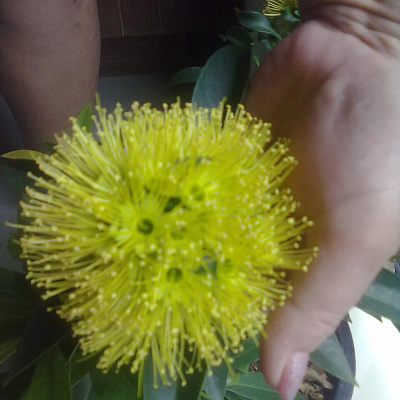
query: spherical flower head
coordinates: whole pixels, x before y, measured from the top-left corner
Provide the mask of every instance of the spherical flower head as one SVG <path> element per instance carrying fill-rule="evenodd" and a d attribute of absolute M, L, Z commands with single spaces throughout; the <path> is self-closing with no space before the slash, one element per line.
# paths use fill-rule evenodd
<path fill-rule="evenodd" d="M 242 350 L 241 342 L 248 337 L 256 338 L 267 320 L 267 310 L 284 303 L 292 288 L 285 278 L 287 270 L 306 270 L 316 249 L 300 249 L 301 235 L 311 223 L 305 218 L 298 220 L 292 216 L 297 206 L 288 189 L 280 188 L 296 161 L 288 153 L 288 142 L 283 140 L 266 147 L 271 138 L 269 124 L 252 118 L 240 105 L 235 113 L 221 105 L 214 109 L 195 109 L 189 104 L 184 108 L 178 103 L 159 111 L 134 103 L 130 112 L 124 113 L 119 104 L 110 116 L 98 106 L 97 138 L 80 127 L 74 119 L 72 137 L 65 134 L 57 138 L 54 155 L 39 157 L 36 161 L 46 178 L 33 176 L 36 187 L 26 189 L 31 200 L 22 203 L 23 214 L 31 223 L 22 226 L 21 246 L 28 265 L 28 279 L 43 291 L 43 299 L 59 296 L 61 304 L 56 310 L 61 317 L 71 322 L 74 334 L 79 337 L 84 353 L 101 353 L 98 366 L 105 371 L 128 364 L 133 372 L 141 370 L 146 357 L 151 354 L 154 367 L 165 384 L 179 376 L 185 382 L 185 374 L 203 366 L 209 370 L 223 362 L 232 363 L 231 354 Z"/>
<path fill-rule="evenodd" d="M 263 11 L 263 14 L 270 17 L 275 17 L 281 15 L 282 11 L 287 8 L 289 8 L 292 12 L 296 10 L 298 10 L 298 0 L 267 0 L 267 2 L 266 6 Z"/>

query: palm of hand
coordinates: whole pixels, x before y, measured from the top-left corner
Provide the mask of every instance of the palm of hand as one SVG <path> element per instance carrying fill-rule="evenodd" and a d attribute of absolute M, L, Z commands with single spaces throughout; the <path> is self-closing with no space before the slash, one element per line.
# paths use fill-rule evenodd
<path fill-rule="evenodd" d="M 274 358 L 278 342 L 289 344 L 287 353 L 297 350 L 311 351 L 334 330 L 344 313 L 356 303 L 385 261 L 400 247 L 400 77 L 400 59 L 373 48 L 359 38 L 339 31 L 321 22 L 312 21 L 304 24 L 289 37 L 280 43 L 255 74 L 249 88 L 246 102 L 248 110 L 257 116 L 271 122 L 274 137 L 289 137 L 292 141 L 292 150 L 299 163 L 289 183 L 295 198 L 301 201 L 301 213 L 310 216 L 316 223 L 312 245 L 317 241 L 320 247 L 320 256 L 306 276 L 297 277 L 294 296 L 283 313 L 279 310 L 268 329 L 270 340 L 263 346 L 269 358 L 264 361 L 264 371 L 271 384 L 277 386 L 284 367 Z M 300 314 L 303 321 L 310 321 L 319 328 L 312 332 L 292 332 L 286 327 L 295 326 Z M 287 359 L 279 354 L 283 362 Z"/>

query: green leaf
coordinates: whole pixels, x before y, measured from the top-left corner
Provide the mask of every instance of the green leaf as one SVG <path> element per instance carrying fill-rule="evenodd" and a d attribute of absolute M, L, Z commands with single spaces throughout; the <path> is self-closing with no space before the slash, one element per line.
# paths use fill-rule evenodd
<path fill-rule="evenodd" d="M 241 100 L 248 81 L 250 66 L 250 50 L 241 46 L 228 45 L 223 47 L 213 54 L 204 66 L 194 90 L 192 101 L 199 107 L 203 107 L 207 108 L 216 107 L 225 98 L 227 98 L 227 103 L 235 107 Z"/>
<path fill-rule="evenodd" d="M 211 400 L 223 400 L 226 388 L 228 373 L 228 369 L 225 362 L 218 367 L 213 368 L 213 376 L 206 376 L 204 384 L 204 389 Z"/>
<path fill-rule="evenodd" d="M 194 373 L 185 375 L 187 382 L 187 384 L 183 387 L 180 380 L 172 381 L 170 385 L 163 385 L 160 377 L 153 375 L 156 373 L 153 368 L 153 364 L 150 355 L 145 359 L 143 374 L 143 400 L 196 400 L 200 397 L 201 391 L 204 381 L 206 370 L 204 369 L 201 371 L 195 369 Z"/>
<path fill-rule="evenodd" d="M 22 334 L 17 350 L 15 358 L 7 378 L 8 383 L 19 374 L 30 366 L 43 354 L 49 349 L 62 340 L 66 335 L 70 333 L 70 325 L 63 321 L 53 312 L 48 312 L 42 303 L 35 312 L 32 318 L 27 324 Z"/>
<path fill-rule="evenodd" d="M 76 120 L 79 126 L 84 129 L 85 128 L 87 132 L 91 132 L 93 122 L 92 117 L 93 114 L 91 104 L 87 104 L 79 113 L 77 116 Z"/>
<path fill-rule="evenodd" d="M 15 150 L 2 155 L 1 157 L 14 160 L 22 160 L 35 161 L 38 157 L 42 157 L 46 155 L 45 154 L 37 151 L 31 150 Z"/>
<path fill-rule="evenodd" d="M 194 373 L 186 375 L 187 384 L 183 387 L 179 382 L 176 387 L 175 397 L 174 400 L 185 400 L 189 399 L 194 400 L 199 400 L 201 391 L 205 378 L 206 370 L 205 368 L 201 371 L 195 369 Z"/>
<path fill-rule="evenodd" d="M 259 349 L 252 338 L 248 338 L 242 343 L 244 347 L 243 351 L 239 353 L 234 355 L 234 362 L 232 366 L 234 370 L 235 369 L 239 370 L 244 373 L 247 373 L 250 364 L 255 361 L 259 359 Z"/>
<path fill-rule="evenodd" d="M 245 375 L 240 375 L 240 381 L 237 383 L 228 387 L 225 396 L 230 400 L 240 400 L 244 399 L 255 400 L 281 400 L 281 396 L 276 390 L 271 388 L 266 382 L 261 372 L 250 372 Z M 299 392 L 293 400 L 304 400 L 304 398 Z"/>
<path fill-rule="evenodd" d="M 240 380 L 237 384 L 229 386 L 226 390 L 245 397 L 252 400 L 259 400 L 263 399 L 274 400 L 282 400 L 278 392 L 270 387 L 266 382 L 261 372 L 249 372 L 245 375 L 240 376 Z"/>
<path fill-rule="evenodd" d="M 89 373 L 87 373 L 75 386 L 71 387 L 71 394 L 72 400 L 88 400 L 89 398 L 92 387 L 92 381 L 91 381 Z"/>
<path fill-rule="evenodd" d="M 280 39 L 280 35 L 272 28 L 269 21 L 267 17 L 261 13 L 257 12 L 236 10 L 236 14 L 239 21 L 242 26 L 250 30 L 258 32 L 263 32 L 268 33 Z"/>
<path fill-rule="evenodd" d="M 196 83 L 199 77 L 203 67 L 199 67 L 195 66 L 196 67 L 190 67 L 182 69 L 173 75 L 168 84 L 167 87 L 173 86 L 178 84 L 191 83 Z"/>
<path fill-rule="evenodd" d="M 143 374 L 143 400 L 175 400 L 176 388 L 178 384 L 175 380 L 171 385 L 163 385 L 159 376 L 155 379 L 154 378 L 153 364 L 152 361 L 151 356 L 148 356 L 145 361 L 144 365 Z"/>
<path fill-rule="evenodd" d="M 3 158 L 0 158 L 0 170 L 2 174 L 7 180 L 11 187 L 21 196 L 25 191 L 25 187 L 33 181 L 26 176 L 28 171 L 37 169 L 36 163 L 32 161 L 11 160 Z"/>
<path fill-rule="evenodd" d="M 225 36 L 223 36 L 223 40 L 227 40 L 235 44 L 241 45 L 246 47 L 250 47 L 253 41 L 252 37 L 251 36 L 247 30 L 240 26 L 231 26 L 228 30 Z"/>
<path fill-rule="evenodd" d="M 226 399 L 231 400 L 248 400 L 248 398 L 242 396 L 228 390 L 226 392 Z M 270 399 L 266 399 L 264 400 L 268 400 Z"/>
<path fill-rule="evenodd" d="M 73 387 L 85 377 L 91 370 L 97 369 L 96 366 L 98 360 L 98 356 L 84 357 L 81 350 L 78 345 L 73 352 L 68 362 L 69 367 L 70 381 L 71 387 Z"/>
<path fill-rule="evenodd" d="M 396 324 L 400 324 L 400 276 L 385 269 L 383 269 L 364 295 L 361 300 L 357 305 L 360 309 L 376 317 L 381 316 L 392 320 Z"/>
<path fill-rule="evenodd" d="M 71 396 L 66 363 L 59 347 L 57 346 L 42 355 L 38 361 L 32 380 L 27 390 L 20 399 L 22 400 L 71 400 Z"/>
<path fill-rule="evenodd" d="M 281 11 L 281 14 L 284 19 L 290 22 L 294 22 L 299 23 L 299 19 L 294 15 L 291 13 L 290 8 L 285 8 L 285 9 Z"/>
<path fill-rule="evenodd" d="M 353 385 L 357 385 L 353 373 L 345 355 L 342 347 L 336 335 L 334 334 L 324 341 L 316 351 L 311 354 L 310 359 L 312 362 L 332 375 Z"/>
<path fill-rule="evenodd" d="M 137 386 L 135 382 L 136 375 L 129 376 L 128 373 L 121 371 L 118 373 L 111 371 L 106 374 L 97 368 L 93 368 L 90 373 L 90 377 L 92 384 L 91 395 L 90 393 L 89 398 L 93 397 L 97 400 L 138 400 L 137 393 Z"/>
<path fill-rule="evenodd" d="M 7 360 L 7 359 L 15 353 L 19 341 L 19 337 L 15 337 L 13 338 L 8 340 L 4 342 L 0 343 L 0 364 Z"/>
<path fill-rule="evenodd" d="M 256 41 L 252 47 L 252 57 L 256 63 L 258 67 L 262 61 L 270 50 L 272 50 L 272 46 L 270 45 L 269 40 L 262 40 L 260 41 Z"/>

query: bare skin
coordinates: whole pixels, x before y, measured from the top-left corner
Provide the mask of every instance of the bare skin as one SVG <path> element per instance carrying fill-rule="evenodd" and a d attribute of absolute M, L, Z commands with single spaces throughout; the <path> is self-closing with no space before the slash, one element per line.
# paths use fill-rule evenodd
<path fill-rule="evenodd" d="M 69 117 L 78 113 L 84 105 L 93 101 L 97 83 L 99 65 L 100 43 L 99 27 L 96 0 L 0 0 L 0 91 L 11 108 L 26 146 L 30 148 L 38 148 L 42 141 L 54 141 L 54 133 L 67 130 L 70 124 Z"/>
<path fill-rule="evenodd" d="M 315 221 L 315 229 L 308 241 L 319 244 L 320 255 L 307 274 L 295 275 L 294 295 L 287 305 L 273 313 L 266 329 L 268 337 L 262 344 L 261 355 L 263 372 L 268 382 L 280 391 L 284 400 L 293 398 L 302 379 L 309 353 L 316 349 L 323 340 L 329 336 L 349 309 L 356 304 L 388 258 L 395 253 L 400 245 L 400 6 L 397 0 L 305 0 L 299 3 L 305 23 L 290 36 L 280 43 L 258 70 L 251 81 L 246 100 L 248 110 L 257 116 L 272 122 L 275 137 L 285 136 L 292 139 L 292 151 L 300 162 L 289 183 L 294 195 L 302 204 L 301 211 Z"/>

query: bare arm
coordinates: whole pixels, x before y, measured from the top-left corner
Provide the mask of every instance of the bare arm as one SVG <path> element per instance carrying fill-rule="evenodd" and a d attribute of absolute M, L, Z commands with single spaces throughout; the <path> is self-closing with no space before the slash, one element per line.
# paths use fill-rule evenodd
<path fill-rule="evenodd" d="M 97 83 L 100 47 L 99 38 L 99 27 L 96 0 L 0 0 L 0 90 L 13 112 L 25 144 L 29 148 L 34 148 L 44 141 L 53 141 L 54 133 L 69 129 L 69 116 L 76 115 L 85 104 L 90 103 L 93 99 Z"/>

